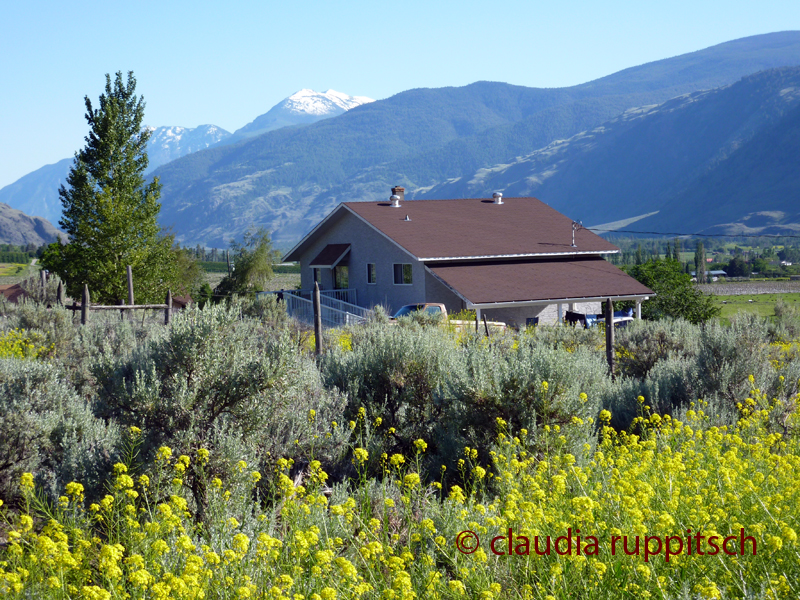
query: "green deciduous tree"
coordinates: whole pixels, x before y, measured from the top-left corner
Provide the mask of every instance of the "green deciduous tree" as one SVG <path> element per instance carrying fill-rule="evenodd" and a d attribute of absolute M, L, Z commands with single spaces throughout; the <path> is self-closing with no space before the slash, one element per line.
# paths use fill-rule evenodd
<path fill-rule="evenodd" d="M 692 323 L 700 323 L 715 317 L 719 312 L 711 296 L 704 294 L 692 285 L 691 278 L 688 274 L 683 273 L 681 264 L 674 260 L 655 260 L 627 268 L 628 273 L 646 286 L 656 292 L 656 296 L 642 304 L 642 315 L 644 319 L 683 318 Z"/>
<path fill-rule="evenodd" d="M 743 259 L 741 255 L 737 255 L 730 260 L 726 269 L 726 273 L 728 277 L 749 277 L 751 273 L 751 266 Z"/>
<path fill-rule="evenodd" d="M 272 265 L 279 261 L 279 253 L 273 249 L 269 233 L 266 229 L 260 228 L 256 230 L 251 230 L 246 233 L 241 244 L 231 240 L 231 245 L 233 268 L 232 272 L 222 280 L 216 289 L 216 294 L 224 296 L 233 293 L 244 293 L 264 290 L 267 282 L 273 275 Z"/>
<path fill-rule="evenodd" d="M 93 301 L 114 303 L 127 299 L 126 266 L 131 265 L 133 270 L 135 299 L 138 303 L 163 301 L 167 288 L 180 292 L 180 272 L 172 236 L 162 233 L 158 223 L 160 184 L 157 177 L 148 184 L 143 176 L 148 164 L 146 145 L 151 132 L 142 128 L 145 103 L 135 92 L 136 80 L 130 71 L 125 83 L 121 72 L 117 72 L 114 81 L 107 73 L 105 93 L 100 95 L 98 108 L 94 108 L 89 98 L 85 98 L 86 118 L 90 128 L 85 147 L 77 153 L 65 185 L 61 186 L 59 193 L 63 206 L 63 216 L 59 223 L 69 237 L 67 244 L 61 241 L 50 245 L 42 257 L 42 265 L 67 280 L 68 294 L 79 298 L 84 284 L 88 284 Z"/>
<path fill-rule="evenodd" d="M 695 269 L 696 279 L 698 283 L 705 283 L 706 279 L 706 275 L 705 266 L 706 264 L 704 246 L 702 241 L 698 241 L 697 243 L 695 255 Z"/>

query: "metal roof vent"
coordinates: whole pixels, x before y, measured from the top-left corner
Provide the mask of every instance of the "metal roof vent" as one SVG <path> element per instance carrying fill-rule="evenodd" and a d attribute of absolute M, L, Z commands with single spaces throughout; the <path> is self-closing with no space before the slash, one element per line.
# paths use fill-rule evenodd
<path fill-rule="evenodd" d="M 577 247 L 575 243 L 575 232 L 583 228 L 582 226 L 582 222 L 580 221 L 573 221 L 572 224 L 572 242 L 571 247 L 575 248 Z"/>
<path fill-rule="evenodd" d="M 406 215 L 403 221 L 408 222 L 410 222 L 412 220 L 409 215 Z"/>
<path fill-rule="evenodd" d="M 389 198 L 392 207 L 400 207 L 400 198 L 398 195 L 394 194 Z"/>
<path fill-rule="evenodd" d="M 499 192 L 494 192 L 492 198 L 493 196 L 493 203 L 496 204 L 503 204 L 502 196 L 504 196 Z"/>

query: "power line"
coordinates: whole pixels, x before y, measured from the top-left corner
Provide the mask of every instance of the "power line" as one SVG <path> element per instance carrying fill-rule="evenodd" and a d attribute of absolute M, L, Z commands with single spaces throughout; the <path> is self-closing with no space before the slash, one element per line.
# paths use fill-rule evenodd
<path fill-rule="evenodd" d="M 593 231 L 605 232 L 643 234 L 665 236 L 684 236 L 697 237 L 720 238 L 741 237 L 764 238 L 800 238 L 800 235 L 761 234 L 713 234 L 691 233 L 662 232 L 648 231 L 640 231 L 613 229 L 606 229 L 594 227 L 583 227 L 586 229 Z"/>

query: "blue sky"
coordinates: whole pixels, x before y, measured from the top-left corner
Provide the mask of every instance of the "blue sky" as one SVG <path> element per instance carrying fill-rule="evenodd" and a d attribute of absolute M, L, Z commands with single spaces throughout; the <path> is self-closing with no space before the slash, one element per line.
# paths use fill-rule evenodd
<path fill-rule="evenodd" d="M 737 38 L 776 31 L 800 29 L 800 1 L 748 1 L 597 2 L 509 0 L 481 1 L 320 2 L 159 1 L 70 3 L 32 0 L 5 4 L 0 31 L 0 188 L 39 167 L 73 155 L 83 145 L 87 127 L 84 117 L 84 95 L 96 100 L 103 89 L 105 73 L 133 70 L 146 101 L 146 123 L 154 126 L 215 124 L 233 132 L 301 88 L 328 89 L 380 99 L 411 88 L 459 86 L 480 80 L 501 81 L 524 86 L 557 87 L 582 83 L 631 66 L 689 52 Z"/>

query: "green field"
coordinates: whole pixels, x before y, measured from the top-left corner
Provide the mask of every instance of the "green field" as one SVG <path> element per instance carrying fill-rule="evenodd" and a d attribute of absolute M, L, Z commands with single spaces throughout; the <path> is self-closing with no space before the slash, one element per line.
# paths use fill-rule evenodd
<path fill-rule="evenodd" d="M 778 299 L 782 299 L 785 303 L 800 303 L 800 293 L 775 293 L 771 294 L 727 295 L 715 295 L 716 304 L 721 308 L 720 318 L 722 322 L 729 323 L 732 316 L 738 312 L 743 311 L 752 313 L 767 317 L 774 317 L 775 313 L 774 309 Z"/>
<path fill-rule="evenodd" d="M 27 265 L 21 264 L 14 264 L 4 263 L 0 265 L 0 277 L 7 277 L 16 275 L 21 272 L 25 269 Z"/>
<path fill-rule="evenodd" d="M 0 263 L 0 285 L 15 284 L 39 272 L 39 267 L 35 265 L 10 263 Z"/>
<path fill-rule="evenodd" d="M 226 262 L 197 261 L 198 263 L 203 270 L 208 273 L 227 273 L 228 267 Z M 283 274 L 300 273 L 300 264 L 291 264 L 289 265 L 273 265 L 273 271 L 277 274 Z"/>

